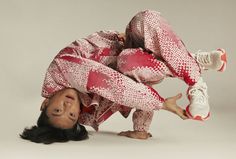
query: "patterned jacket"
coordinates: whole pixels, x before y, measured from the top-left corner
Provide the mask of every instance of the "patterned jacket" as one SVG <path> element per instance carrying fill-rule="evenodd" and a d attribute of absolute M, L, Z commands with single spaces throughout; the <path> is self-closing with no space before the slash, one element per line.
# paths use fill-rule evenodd
<path fill-rule="evenodd" d="M 79 95 L 83 108 L 79 118 L 79 123 L 91 126 L 96 130 L 98 130 L 98 126 L 107 119 L 114 113 L 118 111 L 125 117 L 128 117 L 132 108 L 137 108 L 133 114 L 133 124 L 134 130 L 141 131 L 148 131 L 153 115 L 153 110 L 157 110 L 161 108 L 164 101 L 154 89 L 147 85 L 137 82 L 130 78 L 120 73 L 116 68 L 117 57 L 123 48 L 123 40 L 118 36 L 118 32 L 112 31 L 99 31 L 83 39 L 76 40 L 59 52 L 53 60 L 47 70 L 42 90 L 42 96 L 48 98 L 58 91 L 64 88 L 74 88 L 79 91 Z"/>

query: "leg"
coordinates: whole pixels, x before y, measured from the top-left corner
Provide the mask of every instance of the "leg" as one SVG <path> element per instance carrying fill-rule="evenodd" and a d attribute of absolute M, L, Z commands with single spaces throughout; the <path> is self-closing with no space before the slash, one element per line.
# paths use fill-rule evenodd
<path fill-rule="evenodd" d="M 152 11 L 147 10 L 139 13 L 132 19 L 127 28 L 126 33 L 131 35 L 128 37 L 134 37 L 137 39 L 143 39 L 145 49 L 151 51 L 158 57 L 163 58 L 166 64 L 171 71 L 173 75 L 183 80 L 190 86 L 188 93 L 190 101 L 189 116 L 195 119 L 199 119 L 203 120 L 209 116 L 209 106 L 207 97 L 207 93 L 206 84 L 202 81 L 201 74 L 201 70 L 198 64 L 194 58 L 190 54 L 185 47 L 183 43 L 179 37 L 173 32 L 171 28 L 167 22 L 158 12 Z M 204 99 L 204 103 L 199 103 L 200 99 Z"/>
<path fill-rule="evenodd" d="M 144 49 L 149 50 L 158 57 L 163 58 L 166 64 L 173 74 L 178 77 L 182 79 L 189 85 L 194 85 L 200 77 L 200 69 L 197 63 L 193 57 L 189 53 L 182 42 L 180 38 L 174 33 L 165 19 L 161 17 L 160 13 L 153 11 L 147 10 L 137 14 L 130 22 L 125 33 L 134 38 L 129 40 L 140 41 L 134 39 L 143 39 L 144 43 Z"/>
<path fill-rule="evenodd" d="M 141 83 L 150 84 L 158 83 L 164 79 L 166 77 L 171 76 L 172 78 L 173 74 L 169 69 L 165 64 L 164 62 L 158 60 L 152 55 L 146 52 L 145 52 L 141 49 L 124 49 L 119 55 L 117 59 L 117 69 L 122 73 L 132 78 Z"/>

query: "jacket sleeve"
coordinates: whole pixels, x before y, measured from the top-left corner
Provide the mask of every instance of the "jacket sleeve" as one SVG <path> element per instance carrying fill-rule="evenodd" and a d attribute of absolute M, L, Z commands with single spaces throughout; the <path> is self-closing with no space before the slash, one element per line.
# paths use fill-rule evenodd
<path fill-rule="evenodd" d="M 156 90 L 155 90 L 149 86 L 137 82 L 115 70 L 95 61 L 78 56 L 68 55 L 65 54 L 56 59 L 61 71 L 64 75 L 65 79 L 70 83 L 72 87 L 76 88 L 78 91 L 85 92 L 95 93 L 105 98 L 118 104 L 124 105 L 129 107 L 147 111 L 156 110 L 161 109 L 164 101 L 163 97 L 160 97 Z"/>
<path fill-rule="evenodd" d="M 133 119 L 133 129 L 136 131 L 144 131 L 148 132 L 151 122 L 153 117 L 154 111 L 150 111 L 136 110 L 133 114 L 132 121 Z"/>

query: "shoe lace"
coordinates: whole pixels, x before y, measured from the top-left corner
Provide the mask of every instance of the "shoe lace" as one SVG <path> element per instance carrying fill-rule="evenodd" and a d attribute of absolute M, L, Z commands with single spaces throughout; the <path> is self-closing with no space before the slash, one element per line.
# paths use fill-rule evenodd
<path fill-rule="evenodd" d="M 202 86 L 198 85 L 193 87 L 189 90 L 189 95 L 193 97 L 191 98 L 194 98 L 195 102 L 201 104 L 206 104 L 207 102 L 208 95 L 207 94 L 207 86 L 202 85 L 204 86 Z"/>
<path fill-rule="evenodd" d="M 203 65 L 207 65 L 211 64 L 211 60 L 210 55 L 208 52 L 200 52 L 200 50 L 199 50 L 196 56 L 197 62 Z"/>

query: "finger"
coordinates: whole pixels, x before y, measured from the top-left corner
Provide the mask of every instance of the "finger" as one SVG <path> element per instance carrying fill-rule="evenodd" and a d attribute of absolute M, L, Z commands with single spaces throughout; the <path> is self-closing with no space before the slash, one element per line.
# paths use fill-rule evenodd
<path fill-rule="evenodd" d="M 184 120 L 188 118 L 182 114 L 178 114 L 179 117 Z"/>
<path fill-rule="evenodd" d="M 183 115 L 179 116 L 182 117 L 180 118 L 184 120 L 188 119 L 188 117 Z"/>
<path fill-rule="evenodd" d="M 180 94 L 177 94 L 174 98 L 177 100 L 181 98 L 182 97 L 182 93 L 178 93 Z"/>
<path fill-rule="evenodd" d="M 184 119 L 184 120 L 189 119 L 188 114 L 187 116 L 186 110 L 183 110 L 183 114 L 185 118 Z"/>
<path fill-rule="evenodd" d="M 180 111 L 177 111 L 178 117 L 179 115 L 181 119 L 182 118 L 184 120 L 189 118 L 185 115 L 185 114 L 184 110 Z"/>

